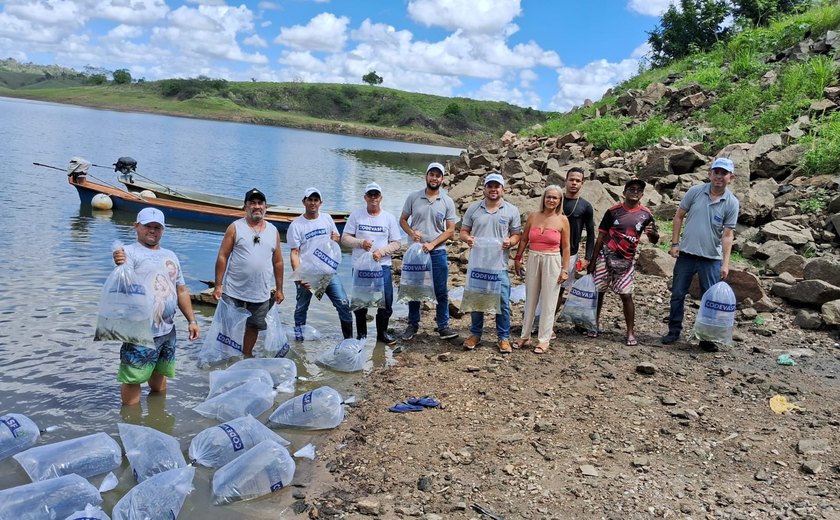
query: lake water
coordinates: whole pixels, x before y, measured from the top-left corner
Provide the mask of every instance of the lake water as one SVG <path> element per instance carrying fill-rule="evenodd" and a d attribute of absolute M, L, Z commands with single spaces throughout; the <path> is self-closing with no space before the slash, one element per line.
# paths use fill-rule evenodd
<path fill-rule="evenodd" d="M 31 417 L 42 428 L 55 424 L 61 429 L 43 436 L 39 445 L 103 431 L 117 438 L 117 422 L 145 424 L 177 437 L 185 453 L 195 433 L 219 423 L 203 418 L 191 409 L 204 400 L 208 389 L 208 371 L 196 368 L 195 356 L 201 343 L 186 341 L 186 322 L 178 313 L 178 376 L 169 383 L 167 395 L 147 397 L 145 386 L 141 409 L 121 409 L 116 374 L 120 344 L 92 341 L 101 286 L 113 266 L 109 249 L 113 240 L 134 241 L 133 213 L 95 212 L 80 205 L 77 193 L 62 172 L 32 165 L 37 162 L 64 168 L 73 155 L 109 168 L 91 168 L 92 176 L 116 185 L 112 164 L 122 155 L 138 160 L 138 172 L 165 184 L 238 197 L 253 186 L 265 191 L 270 203 L 299 207 L 304 189 L 313 184 L 324 193 L 324 210 L 351 210 L 361 206 L 364 186 L 375 179 L 384 189 L 383 207 L 398 216 L 407 193 L 422 187 L 424 167 L 433 160 L 444 161 L 461 150 L 260 126 L 98 110 L 0 97 L 0 160 L 6 169 L 0 204 L 4 246 L 0 250 L 0 413 L 17 412 Z M 336 344 L 340 337 L 336 313 L 326 298 L 311 305 L 308 322 L 324 334 L 322 341 L 295 344 L 299 373 L 312 379 L 298 385 L 298 392 L 327 384 L 349 396 L 356 376 L 323 371 L 313 362 L 318 353 Z M 206 288 L 200 280 L 212 280 L 215 257 L 225 229 L 169 225 L 161 243 L 178 254 L 191 292 Z M 278 504 L 290 502 L 290 490 L 249 502 L 219 507 L 210 505 L 210 470 L 200 467 L 179 519 L 278 518 Z M 0 490 L 30 482 L 25 473 L 12 458 L 0 462 Z M 106 512 L 135 483 L 124 459 L 118 490 L 104 494 Z M 289 321 L 294 307 L 294 288 L 289 276 L 288 247 L 282 244 L 286 267 L 286 302 L 280 307 L 285 321 Z M 318 437 L 288 430 L 276 430 L 291 441 L 293 450 Z M 373 350 L 367 368 L 392 361 L 381 345 Z M 213 307 L 196 307 L 203 333 L 209 328 Z M 339 273 L 348 288 L 350 256 L 346 251 Z M 396 307 L 395 317 L 406 314 L 405 307 Z"/>

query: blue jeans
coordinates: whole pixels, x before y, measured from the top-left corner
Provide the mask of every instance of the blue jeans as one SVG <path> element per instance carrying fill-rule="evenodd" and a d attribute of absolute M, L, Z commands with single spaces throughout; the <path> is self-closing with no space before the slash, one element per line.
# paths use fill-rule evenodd
<path fill-rule="evenodd" d="M 392 270 L 391 266 L 382 265 L 383 276 L 385 308 L 378 308 L 376 315 L 381 318 L 390 318 L 393 312 L 392 306 L 393 302 L 393 291 Z M 354 312 L 360 312 L 362 316 L 366 316 L 369 309 L 360 309 Z"/>
<path fill-rule="evenodd" d="M 449 320 L 448 295 L 448 288 L 447 284 L 448 276 L 448 270 L 447 253 L 445 249 L 433 250 L 430 254 L 432 267 L 433 285 L 437 302 L 436 311 L 436 323 L 439 330 L 448 326 Z M 408 322 L 410 325 L 419 326 L 421 302 L 408 302 Z"/>
<path fill-rule="evenodd" d="M 510 279 L 507 271 L 503 271 L 501 277 L 501 292 L 500 296 L 501 302 L 501 313 L 495 315 L 497 340 L 509 339 L 510 335 L 510 292 L 511 288 Z M 480 312 L 471 312 L 471 322 L 470 331 L 471 335 L 481 338 L 484 326 L 484 313 Z"/>
<path fill-rule="evenodd" d="M 349 306 L 349 300 L 338 276 L 334 275 L 326 289 L 325 293 L 328 297 L 337 311 L 341 322 L 348 322 L 352 323 L 353 319 Z M 307 314 L 313 293 L 309 290 L 304 288 L 296 280 L 296 305 L 294 313 L 295 326 L 306 325 Z"/>
<path fill-rule="evenodd" d="M 684 302 L 694 275 L 697 274 L 702 295 L 714 284 L 720 281 L 721 260 L 702 257 L 681 252 L 678 257 L 674 266 L 670 305 L 670 310 L 668 326 L 670 335 L 680 335 L 682 331 L 682 324 L 684 316 Z"/>

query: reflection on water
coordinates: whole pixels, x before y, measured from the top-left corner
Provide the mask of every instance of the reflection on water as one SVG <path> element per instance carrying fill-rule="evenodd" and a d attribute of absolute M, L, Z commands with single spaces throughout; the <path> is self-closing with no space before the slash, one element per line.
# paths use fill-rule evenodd
<path fill-rule="evenodd" d="M 179 313 L 176 322 L 178 334 L 177 376 L 169 382 L 166 395 L 145 395 L 139 407 L 121 408 L 116 376 L 119 343 L 92 341 L 101 286 L 112 269 L 111 246 L 114 240 L 134 242 L 133 213 L 103 212 L 80 206 L 78 196 L 61 173 L 32 166 L 32 161 L 60 163 L 77 154 L 103 164 L 120 155 L 134 155 L 162 180 L 221 194 L 236 194 L 258 185 L 271 197 L 298 205 L 302 188 L 315 183 L 325 192 L 325 209 L 351 210 L 361 206 L 363 186 L 372 179 L 383 185 L 387 210 L 398 214 L 407 193 L 422 187 L 422 173 L 429 156 L 409 160 L 421 166 L 399 167 L 393 161 L 406 152 L 428 153 L 443 161 L 443 153 L 458 154 L 456 150 L 270 128 L 101 111 L 0 98 L 2 156 L 8 172 L 0 196 L 0 219 L 4 224 L 4 244 L 0 251 L 0 413 L 16 412 L 28 415 L 42 428 L 56 424 L 61 429 L 43 436 L 41 445 L 102 431 L 116 438 L 118 421 L 147 425 L 177 437 L 185 453 L 194 434 L 218 423 L 197 414 L 191 409 L 204 400 L 208 390 L 208 371 L 197 369 L 196 356 L 202 343 L 187 341 L 187 323 Z M 308 322 L 323 333 L 322 341 L 294 344 L 299 374 L 311 380 L 298 383 L 298 392 L 330 384 L 346 397 L 358 375 L 338 374 L 315 365 L 318 355 L 341 340 L 337 316 L 329 301 L 311 303 Z M 162 244 L 178 254 L 191 292 L 207 287 L 200 280 L 213 280 L 215 257 L 225 229 L 168 221 Z M 277 518 L 291 500 L 288 492 L 246 503 L 214 508 L 210 495 L 211 470 L 198 468 L 193 491 L 179 519 Z M 28 483 L 27 475 L 11 458 L 0 462 L 0 489 Z M 106 512 L 134 483 L 126 461 L 116 473 L 121 486 L 104 496 Z M 291 296 L 280 307 L 285 322 L 292 318 L 294 290 L 287 260 L 284 293 Z M 366 369 L 394 361 L 383 346 L 368 346 L 370 357 Z M 277 430 L 297 449 L 312 440 L 314 433 Z M 383 159 L 368 159 L 366 154 L 337 153 L 342 151 L 368 149 L 386 151 L 392 166 Z M 197 319 L 206 333 L 214 308 L 197 306 Z M 351 281 L 348 250 L 338 273 L 346 285 Z M 84 131 L 68 132 L 64 120 Z M 405 306 L 395 305 L 395 313 L 405 315 Z M 284 241 L 281 253 L 288 260 L 289 250 Z M 277 403 L 291 396 L 279 395 Z M 102 476 L 91 480 L 97 486 Z"/>

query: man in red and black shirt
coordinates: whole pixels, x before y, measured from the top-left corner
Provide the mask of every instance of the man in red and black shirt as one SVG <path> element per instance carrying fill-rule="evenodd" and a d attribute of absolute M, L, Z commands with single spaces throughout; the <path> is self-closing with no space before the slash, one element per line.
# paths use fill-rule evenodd
<path fill-rule="evenodd" d="M 635 308 L 632 297 L 635 274 L 635 256 L 638 244 L 643 232 L 655 245 L 659 240 L 659 236 L 652 213 L 640 203 L 646 183 L 639 179 L 632 179 L 625 184 L 624 193 L 624 202 L 610 207 L 606 212 L 599 226 L 597 239 L 594 250 L 598 256 L 595 262 L 589 265 L 587 271 L 594 276 L 598 296 L 597 319 L 599 324 L 605 294 L 608 288 L 621 297 L 627 329 L 626 345 L 633 346 L 639 344 L 634 334 Z M 590 336 L 597 336 L 599 329 L 597 328 Z"/>

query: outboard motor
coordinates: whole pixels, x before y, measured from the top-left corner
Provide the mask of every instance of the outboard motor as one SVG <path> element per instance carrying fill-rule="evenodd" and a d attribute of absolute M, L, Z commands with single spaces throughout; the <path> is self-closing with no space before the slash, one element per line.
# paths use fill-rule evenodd
<path fill-rule="evenodd" d="M 68 166 L 68 176 L 73 178 L 74 182 L 82 183 L 85 181 L 91 164 L 90 162 L 80 157 L 72 157 Z"/>
<path fill-rule="evenodd" d="M 114 165 L 115 169 L 114 171 L 120 173 L 126 177 L 129 182 L 133 182 L 133 177 L 131 174 L 136 172 L 137 161 L 130 157 L 120 157 Z"/>

